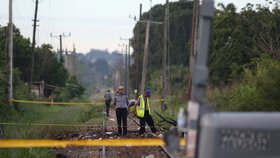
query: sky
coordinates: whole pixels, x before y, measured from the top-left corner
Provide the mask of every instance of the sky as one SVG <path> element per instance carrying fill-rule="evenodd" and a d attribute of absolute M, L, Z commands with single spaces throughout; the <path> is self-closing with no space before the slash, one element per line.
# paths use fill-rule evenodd
<path fill-rule="evenodd" d="M 150 7 L 159 4 L 163 4 L 167 0 L 87 0 L 39 0 L 38 15 L 39 22 L 38 23 L 39 27 L 37 27 L 36 36 L 37 46 L 46 43 L 53 45 L 55 51 L 59 48 L 59 39 L 55 37 L 51 37 L 50 34 L 54 36 L 62 34 L 68 35 L 70 31 L 71 35 L 72 36 L 63 38 L 63 49 L 72 50 L 74 44 L 78 52 L 85 53 L 89 52 L 91 48 L 112 51 L 117 50 L 121 50 L 121 45 L 128 41 L 122 40 L 119 38 L 127 39 L 132 37 L 133 29 L 136 22 L 128 16 L 139 16 L 139 6 L 142 2 L 144 12 L 148 11 Z M 34 17 L 35 0 L 13 0 L 13 19 L 14 23 L 20 30 L 24 37 L 32 39 L 32 34 L 33 30 L 32 26 L 33 22 L 31 21 Z M 264 0 L 217 0 L 214 4 L 222 3 L 226 4 L 230 3 L 234 3 L 237 7 L 239 9 L 243 7 L 248 3 L 257 4 L 257 3 L 264 4 L 268 3 Z M 9 0 L 0 0 L 0 26 L 7 25 L 8 21 L 8 4 Z M 169 0 L 173 2 L 177 0 Z"/>

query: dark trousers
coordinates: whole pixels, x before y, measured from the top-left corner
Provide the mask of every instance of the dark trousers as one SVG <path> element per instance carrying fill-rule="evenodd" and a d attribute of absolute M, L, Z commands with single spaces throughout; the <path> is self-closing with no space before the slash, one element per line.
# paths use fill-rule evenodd
<path fill-rule="evenodd" d="M 150 115 L 148 110 L 145 110 L 144 117 L 142 118 L 140 118 L 140 127 L 139 134 L 144 134 L 145 130 L 145 124 L 147 123 L 149 126 L 152 132 L 155 133 L 157 132 L 157 130 L 154 125 L 154 122 L 151 116 L 152 115 Z"/>
<path fill-rule="evenodd" d="M 106 107 L 106 112 L 107 116 L 109 116 L 110 102 L 112 101 L 105 101 Z"/>
<path fill-rule="evenodd" d="M 127 133 L 127 112 L 128 114 L 127 108 L 116 108 L 116 113 L 118 128 L 118 134 L 121 135 L 121 134 L 126 135 Z M 123 132 L 122 130 L 123 128 Z"/>

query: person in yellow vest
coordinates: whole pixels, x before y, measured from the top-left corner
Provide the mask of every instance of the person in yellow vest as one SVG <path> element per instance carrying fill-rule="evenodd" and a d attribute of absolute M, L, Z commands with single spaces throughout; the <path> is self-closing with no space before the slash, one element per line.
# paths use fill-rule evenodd
<path fill-rule="evenodd" d="M 135 110 L 136 114 L 140 121 L 140 127 L 139 134 L 141 135 L 145 133 L 145 127 L 146 123 L 148 124 L 152 132 L 155 133 L 157 132 L 157 130 L 154 124 L 153 117 L 152 119 L 151 113 L 149 101 L 149 98 L 151 94 L 151 90 L 147 89 L 146 89 L 143 95 L 139 96 L 138 99 L 137 103 L 135 105 Z"/>

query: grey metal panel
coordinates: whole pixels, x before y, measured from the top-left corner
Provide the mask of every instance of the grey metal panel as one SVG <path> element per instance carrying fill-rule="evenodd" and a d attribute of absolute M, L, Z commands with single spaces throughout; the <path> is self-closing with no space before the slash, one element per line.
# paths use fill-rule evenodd
<path fill-rule="evenodd" d="M 201 130 L 199 140 L 199 149 L 198 157 L 201 158 L 276 158 L 280 158 L 280 113 L 211 113 L 203 116 L 201 120 Z"/>

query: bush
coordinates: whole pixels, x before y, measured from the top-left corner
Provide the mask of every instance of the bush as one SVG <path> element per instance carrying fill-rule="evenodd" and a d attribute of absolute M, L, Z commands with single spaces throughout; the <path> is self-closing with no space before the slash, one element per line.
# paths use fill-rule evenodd
<path fill-rule="evenodd" d="M 230 89 L 218 90 L 213 91 L 210 95 L 210 99 L 216 103 L 218 110 L 225 111 L 280 111 L 280 74 L 280 62 L 276 60 L 271 59 L 266 56 L 261 56 L 263 57 L 253 60 L 244 70 L 244 74 L 241 81 L 236 83 L 232 85 Z"/>
<path fill-rule="evenodd" d="M 53 100 L 58 101 L 65 101 L 81 99 L 82 95 L 83 95 L 85 90 L 77 80 L 76 78 L 72 76 L 67 82 L 65 87 L 63 89 L 59 89 L 55 91 L 55 95 L 57 97 Z"/>

